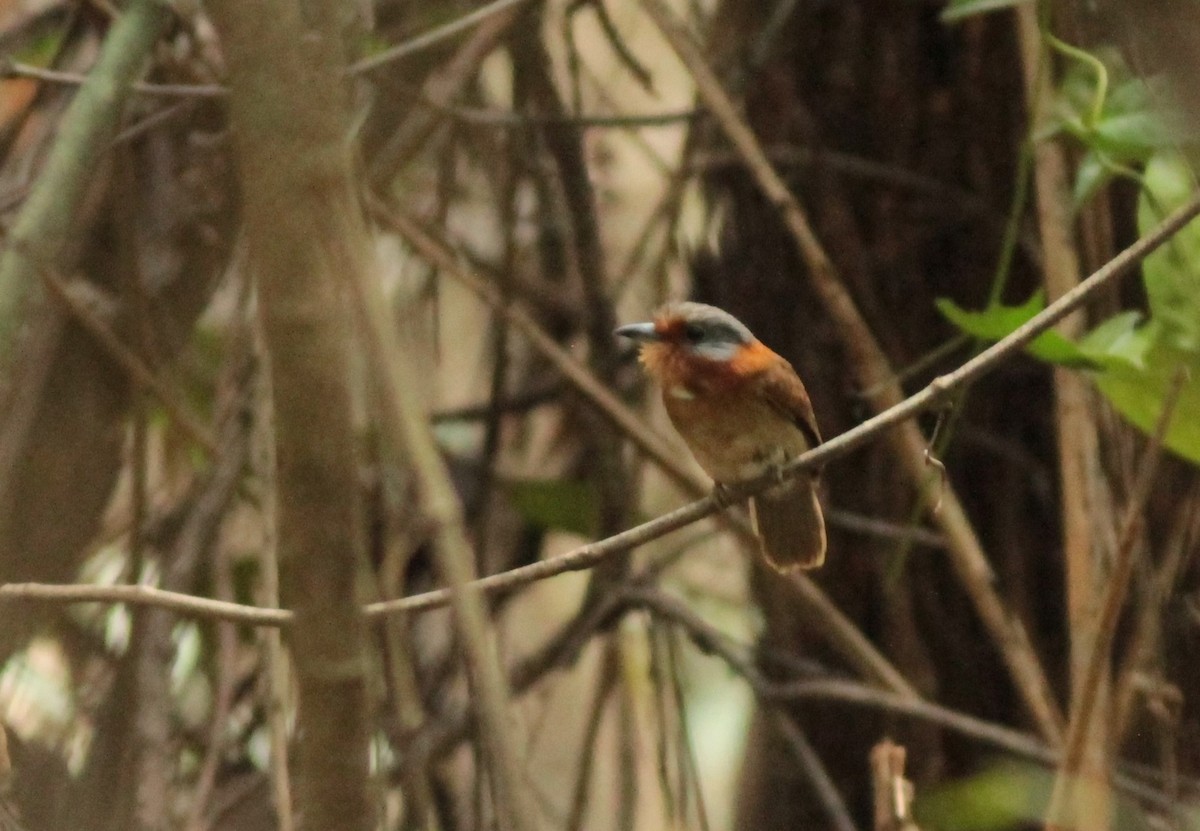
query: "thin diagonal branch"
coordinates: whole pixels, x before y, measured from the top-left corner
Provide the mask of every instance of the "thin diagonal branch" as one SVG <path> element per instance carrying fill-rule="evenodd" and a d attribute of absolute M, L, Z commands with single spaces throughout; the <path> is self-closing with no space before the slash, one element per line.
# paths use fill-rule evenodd
<path fill-rule="evenodd" d="M 807 775 L 832 827 L 837 831 L 858 831 L 841 792 L 820 757 L 804 732 L 790 715 L 780 709 L 773 713 L 773 721 Z"/>
<path fill-rule="evenodd" d="M 955 390 L 976 381 L 1017 352 L 1112 281 L 1124 275 L 1200 213 L 1200 196 L 1174 212 L 1152 232 L 1141 238 L 1090 277 L 1005 338 L 986 349 L 954 371 L 937 378 L 919 392 L 893 407 L 797 458 L 781 471 L 786 478 L 831 462 L 877 438 L 885 430 L 924 411 Z M 79 585 L 50 585 L 26 583 L 0 585 L 0 599 L 46 600 L 60 602 L 121 602 L 166 605 L 185 615 L 257 625 L 286 626 L 291 619 L 288 611 L 232 604 L 141 587 L 103 587 Z M 716 513 L 719 507 L 710 495 L 613 536 L 577 548 L 560 556 L 476 580 L 472 585 L 483 593 L 503 590 L 570 571 L 585 569 L 612 553 L 630 550 Z M 412 612 L 446 606 L 451 592 L 441 589 L 366 606 L 364 612 L 370 617 L 399 612 Z M 778 483 L 772 476 L 732 488 L 736 496 L 749 496 Z"/>
<path fill-rule="evenodd" d="M 57 275 L 35 262 L 34 266 L 41 275 L 49 292 L 114 361 L 128 374 L 130 378 L 153 395 L 182 431 L 211 457 L 217 456 L 217 443 L 210 433 L 188 409 L 185 403 L 176 396 L 133 350 L 126 346 L 96 310 L 75 289 L 87 290 L 91 285 L 81 280 L 71 285 L 65 282 Z"/>
<path fill-rule="evenodd" d="M 1033 735 L 919 698 L 904 696 L 848 679 L 822 676 L 772 679 L 765 676 L 754 661 L 755 650 L 748 644 L 738 643 L 697 614 L 685 603 L 661 591 L 635 588 L 626 591 L 621 599 L 632 607 L 641 609 L 679 626 L 700 652 L 719 658 L 734 673 L 746 681 L 755 695 L 768 704 L 812 702 L 833 702 L 928 722 L 987 746 L 1048 766 L 1058 765 L 1063 755 Z M 1178 814 L 1182 809 L 1178 801 L 1126 772 L 1119 772 L 1113 777 L 1116 787 L 1169 813 Z M 1131 772 L 1138 766 L 1129 765 L 1125 768 Z"/>
<path fill-rule="evenodd" d="M 420 51 L 457 34 L 500 12 L 530 2 L 530 0 L 492 0 L 494 1 L 449 22 L 438 26 L 413 38 L 361 60 L 349 67 L 348 72 L 355 75 L 367 72 Z"/>
<path fill-rule="evenodd" d="M 193 98 L 223 98 L 228 96 L 228 88 L 219 84 L 170 84 L 143 82 L 134 82 L 129 89 L 132 93 L 151 96 Z M 0 64 L 0 77 L 11 78 L 27 78 L 67 86 L 81 86 L 87 82 L 88 75 L 78 73 L 49 69 L 13 61 Z"/>
<path fill-rule="evenodd" d="M 119 123 L 123 103 L 156 42 L 174 17 L 170 5 L 160 0 L 138 0 L 129 4 L 109 31 L 96 64 L 64 115 L 51 153 L 10 231 L 11 245 L 0 254 L 0 382 L 4 381 L 20 326 L 39 285 L 34 264 L 39 262 L 59 273 L 69 273 L 73 264 L 64 261 L 78 226 L 85 198 L 102 161 L 106 158 Z"/>
<path fill-rule="evenodd" d="M 381 428 L 393 452 L 403 453 L 415 476 L 421 508 L 435 528 L 434 541 L 439 571 L 449 587 L 449 598 L 461 642 L 483 749 L 490 765 L 491 785 L 499 826 L 504 831 L 534 831 L 537 821 L 523 781 L 522 767 L 512 735 L 508 711 L 509 688 L 500 666 L 493 625 L 485 612 L 475 570 L 475 561 L 460 505 L 419 396 L 411 392 L 420 387 L 419 374 L 409 355 L 402 350 L 381 286 L 364 268 L 353 269 L 349 287 L 372 368 L 373 380 L 382 405 Z"/>

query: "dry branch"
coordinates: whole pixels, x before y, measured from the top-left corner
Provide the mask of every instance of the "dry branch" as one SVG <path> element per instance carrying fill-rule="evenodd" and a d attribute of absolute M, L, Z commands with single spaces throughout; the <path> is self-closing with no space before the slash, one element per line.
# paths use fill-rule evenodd
<path fill-rule="evenodd" d="M 181 431 L 212 457 L 217 455 L 217 443 L 209 432 L 189 410 L 185 402 L 154 373 L 137 353 L 125 344 L 88 300 L 88 295 L 92 290 L 90 284 L 82 280 L 68 284 L 49 269 L 35 263 L 35 271 L 40 274 L 49 292 L 129 377 L 155 397 Z"/>
<path fill-rule="evenodd" d="M 1070 701 L 1078 701 L 1088 648 L 1095 639 L 1093 607 L 1101 580 L 1098 573 L 1099 551 L 1093 540 L 1093 518 L 1088 495 L 1096 492 L 1093 482 L 1097 469 L 1097 433 L 1090 406 L 1091 390 L 1087 379 L 1068 368 L 1054 368 L 1055 426 L 1057 436 L 1066 604 L 1070 641 Z M 1081 268 L 1073 237 L 1069 168 L 1064 148 L 1054 140 L 1034 141 L 1031 137 L 1038 224 L 1044 257 L 1043 281 L 1051 301 L 1079 284 Z M 1038 19 L 1042 7 L 1026 3 L 1014 10 L 1030 123 L 1028 132 L 1032 137 L 1052 119 L 1056 98 L 1051 60 L 1043 41 Z M 1089 821 L 1099 827 L 1108 826 L 1110 794 L 1098 788 L 1088 800 Z M 1108 744 L 1105 726 L 1100 725 L 1089 733 L 1088 756 L 1094 766 L 1102 767 Z M 1076 314 L 1059 322 L 1058 331 L 1071 340 L 1083 332 L 1083 317 Z M 1107 699 L 1108 679 L 1104 679 L 1102 697 Z"/>
<path fill-rule="evenodd" d="M 410 39 L 357 62 L 349 68 L 349 72 L 355 74 L 365 73 L 434 45 L 467 29 L 483 21 L 492 16 L 529 2 L 531 0 L 494 0 L 492 2 Z"/>
<path fill-rule="evenodd" d="M 778 710 L 774 715 L 774 721 L 786 743 L 791 749 L 808 777 L 829 820 L 832 828 L 836 831 L 856 831 L 856 827 L 840 791 L 811 743 L 792 717 Z"/>
<path fill-rule="evenodd" d="M 874 796 L 874 831 L 920 831 L 912 817 L 913 785 L 905 776 L 906 749 L 886 738 L 873 748 L 870 755 L 870 763 Z"/>

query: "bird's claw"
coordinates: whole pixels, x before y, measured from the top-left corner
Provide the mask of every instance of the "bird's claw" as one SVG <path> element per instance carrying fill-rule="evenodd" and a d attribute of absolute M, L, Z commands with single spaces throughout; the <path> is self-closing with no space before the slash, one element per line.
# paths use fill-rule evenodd
<path fill-rule="evenodd" d="M 784 483 L 785 479 L 785 464 L 777 462 L 771 464 L 768 469 L 767 473 L 777 486 Z"/>
<path fill-rule="evenodd" d="M 712 491 L 712 498 L 719 508 L 723 510 L 728 507 L 735 501 L 733 491 L 726 485 L 717 481 L 714 485 Z"/>

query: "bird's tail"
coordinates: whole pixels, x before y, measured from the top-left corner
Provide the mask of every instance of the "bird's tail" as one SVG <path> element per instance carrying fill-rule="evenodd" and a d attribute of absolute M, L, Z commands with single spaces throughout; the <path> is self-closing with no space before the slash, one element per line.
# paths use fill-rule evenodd
<path fill-rule="evenodd" d="M 816 480 L 804 475 L 750 499 L 750 512 L 752 525 L 759 538 L 762 553 L 769 565 L 777 571 L 784 573 L 800 569 L 812 569 L 823 565 L 826 549 L 826 535 L 823 518 L 816 490 Z"/>

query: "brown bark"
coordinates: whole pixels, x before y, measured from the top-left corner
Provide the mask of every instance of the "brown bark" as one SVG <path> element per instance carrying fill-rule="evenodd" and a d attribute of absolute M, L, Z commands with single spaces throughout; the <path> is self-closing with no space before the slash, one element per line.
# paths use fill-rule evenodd
<path fill-rule="evenodd" d="M 251 5 L 232 0 L 220 0 L 209 5 L 229 67 L 231 113 L 242 179 L 249 265 L 254 271 L 270 365 L 275 429 L 278 542 L 283 600 L 297 615 L 291 637 L 299 690 L 297 777 L 298 814 L 304 828 L 367 829 L 373 821 L 367 790 L 368 770 L 364 635 L 355 576 L 362 551 L 355 446 L 351 418 L 348 311 L 338 290 L 340 269 L 354 266 L 339 253 L 364 242 L 352 189 L 347 90 L 343 87 L 344 58 L 336 4 L 313 5 L 307 20 L 293 1 L 277 0 Z"/>

